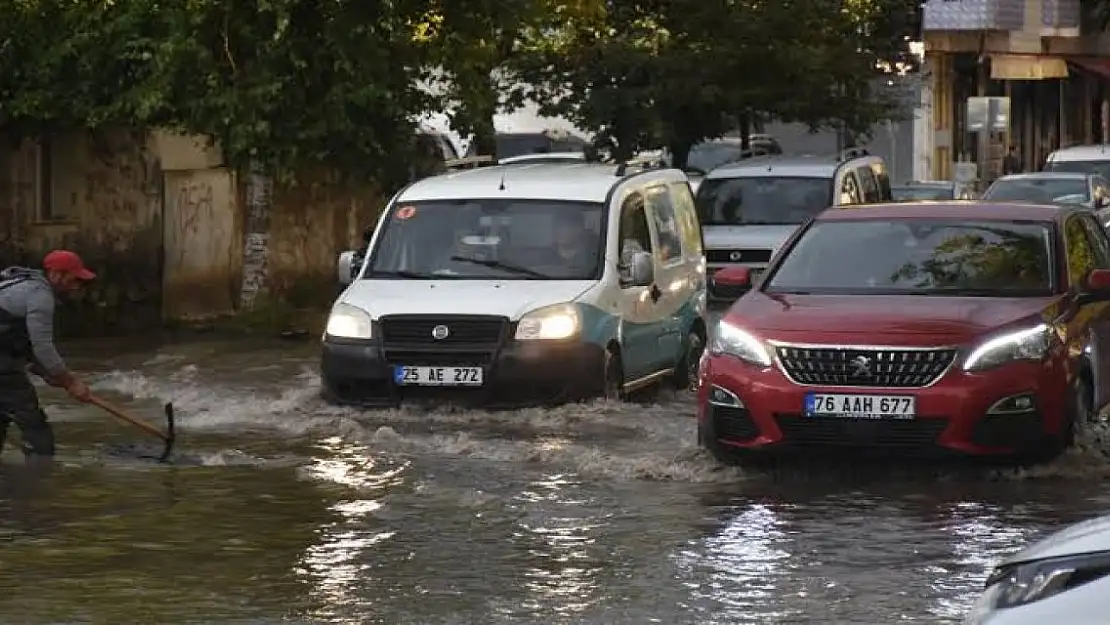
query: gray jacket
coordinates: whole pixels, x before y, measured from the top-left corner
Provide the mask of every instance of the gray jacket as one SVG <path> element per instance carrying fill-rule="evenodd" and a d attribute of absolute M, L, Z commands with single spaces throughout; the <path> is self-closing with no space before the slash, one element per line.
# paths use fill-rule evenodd
<path fill-rule="evenodd" d="M 12 316 L 25 320 L 35 362 L 47 373 L 53 376 L 64 374 L 67 370 L 65 363 L 56 349 L 54 343 L 54 318 L 56 299 L 54 290 L 41 271 L 20 267 L 11 267 L 0 272 L 0 308 Z"/>

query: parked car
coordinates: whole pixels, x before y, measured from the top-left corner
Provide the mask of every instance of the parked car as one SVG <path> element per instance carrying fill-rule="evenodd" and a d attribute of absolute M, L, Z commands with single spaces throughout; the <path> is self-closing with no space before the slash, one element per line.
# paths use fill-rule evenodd
<path fill-rule="evenodd" d="M 892 187 L 892 199 L 899 202 L 912 201 L 938 201 L 960 199 L 973 199 L 970 190 L 955 182 L 949 181 L 909 181 L 903 185 Z"/>
<path fill-rule="evenodd" d="M 1023 202 L 1044 204 L 1055 203 L 1067 203 L 1081 205 L 1089 209 L 1102 211 L 1110 206 L 1110 183 L 1099 174 L 1073 172 L 1037 172 L 1009 175 L 998 178 L 985 190 L 981 198 L 984 201 Z"/>
<path fill-rule="evenodd" d="M 549 163 L 530 166 L 486 166 L 422 179 L 398 193 L 386 208 L 372 237 L 362 268 L 352 282 L 353 251 L 341 254 L 337 277 L 348 286 L 333 305 L 324 335 L 321 368 L 325 399 L 336 403 L 387 406 L 407 400 L 445 400 L 492 406 L 552 404 L 598 396 L 620 399 L 639 389 L 666 382 L 685 388 L 692 386 L 706 339 L 705 263 L 694 203 L 685 175 L 675 169 L 646 169 L 589 163 Z"/>
<path fill-rule="evenodd" d="M 693 146 L 688 154 L 686 168 L 687 173 L 703 176 L 719 166 L 757 156 L 780 155 L 784 152 L 772 135 L 755 133 L 750 136 L 748 149 L 743 149 L 741 137 L 724 137 L 703 141 Z M 669 166 L 674 162 L 669 150 L 663 150 L 663 161 Z"/>
<path fill-rule="evenodd" d="M 748 267 L 754 278 L 766 268 L 772 257 L 799 225 L 828 207 L 890 201 L 891 191 L 886 164 L 880 157 L 869 155 L 865 150 L 853 150 L 833 157 L 756 157 L 718 167 L 708 174 L 697 190 L 698 213 L 705 233 L 709 272 L 731 266 Z M 710 301 L 730 303 L 741 294 L 735 288 L 710 282 Z"/>
<path fill-rule="evenodd" d="M 999 562 L 988 576 L 984 591 L 965 620 L 965 625 L 1041 625 L 1055 623 L 1074 625 L 1103 625 L 1107 619 L 1108 596 L 1110 592 L 1110 516 L 1104 516 L 1070 526 L 1054 533 Z"/>
<path fill-rule="evenodd" d="M 1104 145 L 1081 145 L 1059 149 L 1049 154 L 1043 168 L 1047 172 L 1071 172 L 1097 174 L 1110 181 L 1110 146 Z"/>
<path fill-rule="evenodd" d="M 974 203 L 908 203 L 825 211 L 791 237 L 758 286 L 739 299 L 721 320 L 701 372 L 698 405 L 700 442 L 721 460 L 740 460 L 757 454 L 800 449 L 846 449 L 907 454 L 981 456 L 1003 461 L 1034 462 L 1052 459 L 1074 442 L 1076 429 L 1085 426 L 1110 397 L 1110 347 L 1110 240 L 1090 212 L 1066 206 Z M 735 267 L 719 270 L 714 280 L 741 287 L 751 284 L 750 268 Z"/>

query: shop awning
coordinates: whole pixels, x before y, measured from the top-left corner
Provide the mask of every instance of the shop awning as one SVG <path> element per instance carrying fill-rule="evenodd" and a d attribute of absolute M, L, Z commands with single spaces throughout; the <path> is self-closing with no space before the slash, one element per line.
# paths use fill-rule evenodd
<path fill-rule="evenodd" d="M 1110 80 L 1110 58 L 1086 57 L 1069 57 L 1068 61 L 1080 68 L 1099 75 Z"/>
<path fill-rule="evenodd" d="M 1000 55 L 991 55 L 991 78 L 997 80 L 1035 80 L 1065 78 L 1069 76 L 1067 63 L 1063 58 L 1038 56 Z"/>

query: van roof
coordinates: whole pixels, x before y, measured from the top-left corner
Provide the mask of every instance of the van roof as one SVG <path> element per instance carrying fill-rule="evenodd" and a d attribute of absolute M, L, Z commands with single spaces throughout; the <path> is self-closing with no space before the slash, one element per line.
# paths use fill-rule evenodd
<path fill-rule="evenodd" d="M 569 201 L 604 202 L 612 188 L 625 178 L 616 176 L 616 165 L 567 161 L 568 162 L 520 163 L 502 166 L 490 166 L 447 173 L 419 180 L 403 191 L 398 200 L 403 202 L 489 198 L 565 200 Z M 504 190 L 500 188 L 503 180 Z"/>
<path fill-rule="evenodd" d="M 1051 153 L 1047 160 L 1050 161 L 1069 162 L 1078 161 L 1110 161 L 1110 145 L 1103 144 L 1101 145 L 1082 145 L 1059 149 Z"/>
<path fill-rule="evenodd" d="M 792 156 L 770 155 L 755 157 L 722 165 L 709 172 L 705 179 L 723 179 L 745 177 L 805 177 L 832 178 L 838 167 L 851 163 L 858 165 L 882 161 L 878 157 L 868 156 L 843 161 L 834 156 Z"/>

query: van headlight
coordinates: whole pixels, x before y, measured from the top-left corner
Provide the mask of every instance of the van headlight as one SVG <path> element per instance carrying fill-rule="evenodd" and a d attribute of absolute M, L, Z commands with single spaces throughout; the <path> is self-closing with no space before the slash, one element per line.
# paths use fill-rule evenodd
<path fill-rule="evenodd" d="M 329 316 L 326 328 L 326 335 L 338 338 L 359 339 L 372 339 L 372 321 L 370 315 L 365 311 L 357 307 L 348 304 L 340 303 L 333 307 Z"/>
<path fill-rule="evenodd" d="M 1052 343 L 1052 329 L 1046 324 L 1039 324 L 1033 327 L 1011 332 L 989 339 L 973 349 L 964 362 L 963 369 L 969 372 L 982 371 L 1011 362 L 1023 360 L 1040 361 L 1047 355 Z"/>
<path fill-rule="evenodd" d="M 577 335 L 581 328 L 581 320 L 577 307 L 569 304 L 560 304 L 541 308 L 525 314 L 518 323 L 514 339 L 521 340 L 534 340 L 538 339 L 551 340 L 566 339 Z"/>
<path fill-rule="evenodd" d="M 1105 577 L 1110 570 L 1110 552 L 1096 552 L 1074 556 L 1068 556 L 1024 563 L 997 568 L 990 575 L 985 585 L 985 590 L 973 607 L 966 620 L 966 625 L 981 625 L 993 613 L 999 610 L 1021 606 L 1049 598 L 1082 585 Z"/>
<path fill-rule="evenodd" d="M 710 352 L 714 354 L 727 354 L 749 363 L 768 368 L 771 364 L 770 355 L 762 342 L 753 335 L 723 320 L 718 323 L 717 330 L 710 345 Z"/>

